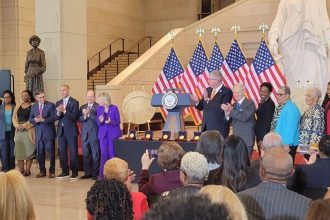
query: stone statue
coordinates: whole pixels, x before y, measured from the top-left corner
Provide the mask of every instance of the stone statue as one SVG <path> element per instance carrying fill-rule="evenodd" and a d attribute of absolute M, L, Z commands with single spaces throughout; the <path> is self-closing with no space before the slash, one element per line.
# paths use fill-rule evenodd
<path fill-rule="evenodd" d="M 318 87 L 324 91 L 326 90 L 327 83 L 330 79 L 330 24 L 326 6 L 326 0 L 281 0 L 278 9 L 274 22 L 273 22 L 268 35 L 270 49 L 271 49 L 275 58 L 278 62 L 287 79 L 288 86 L 296 91 L 303 90 L 307 87 L 313 85 Z"/>
<path fill-rule="evenodd" d="M 30 90 L 33 94 L 34 96 L 38 90 L 44 90 L 43 76 L 42 75 L 46 70 L 46 64 L 45 55 L 44 51 L 38 48 L 41 41 L 41 40 L 38 36 L 34 35 L 30 37 L 29 41 L 30 45 L 31 43 L 32 49 L 27 52 L 25 66 L 25 75 L 24 80 L 26 84 L 26 89 Z"/>

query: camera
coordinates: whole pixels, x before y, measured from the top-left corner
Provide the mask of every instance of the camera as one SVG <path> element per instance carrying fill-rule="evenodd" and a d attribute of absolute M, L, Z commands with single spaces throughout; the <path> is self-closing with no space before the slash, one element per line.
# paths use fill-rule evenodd
<path fill-rule="evenodd" d="M 157 158 L 158 156 L 158 154 L 157 149 L 148 149 L 149 157 L 150 158 Z"/>

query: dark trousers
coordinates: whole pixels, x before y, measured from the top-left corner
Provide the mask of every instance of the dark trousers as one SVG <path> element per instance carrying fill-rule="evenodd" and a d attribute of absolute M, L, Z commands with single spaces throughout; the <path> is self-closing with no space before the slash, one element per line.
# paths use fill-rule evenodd
<path fill-rule="evenodd" d="M 13 138 L 12 137 L 12 131 L 6 131 L 5 134 L 5 138 L 4 140 L 0 140 L 1 158 L 2 167 L 2 171 L 8 171 L 15 168 L 15 158 L 14 151 L 15 143 Z"/>
<path fill-rule="evenodd" d="M 89 176 L 98 177 L 99 173 L 100 161 L 100 149 L 99 142 L 98 140 L 92 141 L 88 140 L 83 141 L 83 162 L 84 172 L 86 176 Z"/>
<path fill-rule="evenodd" d="M 64 133 L 66 132 L 63 132 L 63 136 L 58 137 L 59 152 L 60 156 L 60 161 L 61 167 L 63 172 L 67 174 L 69 173 L 68 158 L 68 150 L 69 148 L 70 160 L 70 167 L 73 173 L 78 173 L 78 151 L 77 136 L 69 136 Z"/>
<path fill-rule="evenodd" d="M 293 160 L 293 165 L 295 161 L 295 157 L 297 149 L 298 146 L 290 146 L 289 145 L 290 149 L 289 153 Z"/>
<path fill-rule="evenodd" d="M 55 140 L 53 139 L 49 140 L 45 140 L 41 138 L 37 143 L 37 154 L 40 172 L 41 173 L 46 173 L 45 162 L 46 150 L 48 154 L 50 161 L 49 173 L 55 174 Z"/>

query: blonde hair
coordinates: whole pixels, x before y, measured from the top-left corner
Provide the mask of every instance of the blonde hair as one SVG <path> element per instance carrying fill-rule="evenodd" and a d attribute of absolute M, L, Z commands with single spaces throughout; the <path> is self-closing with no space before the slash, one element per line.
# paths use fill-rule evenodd
<path fill-rule="evenodd" d="M 202 195 L 206 195 L 211 201 L 212 203 L 225 204 L 229 211 L 229 219 L 246 220 L 248 219 L 243 205 L 235 193 L 230 190 L 230 189 L 224 186 L 220 185 L 208 185 L 201 188 L 200 192 Z"/>
<path fill-rule="evenodd" d="M 120 182 L 124 184 L 128 177 L 128 163 L 120 158 L 114 157 L 106 162 L 104 166 L 104 170 L 103 172 L 105 179 L 115 179 Z"/>
<path fill-rule="evenodd" d="M 36 219 L 33 205 L 29 188 L 23 176 L 16 170 L 12 170 L 6 173 L 0 173 L 0 219 L 11 220 L 34 220 Z"/>
<path fill-rule="evenodd" d="M 103 99 L 103 100 L 106 106 L 107 104 L 107 106 L 111 105 L 111 99 L 109 94 L 107 93 L 100 93 L 98 96 L 99 99 Z"/>

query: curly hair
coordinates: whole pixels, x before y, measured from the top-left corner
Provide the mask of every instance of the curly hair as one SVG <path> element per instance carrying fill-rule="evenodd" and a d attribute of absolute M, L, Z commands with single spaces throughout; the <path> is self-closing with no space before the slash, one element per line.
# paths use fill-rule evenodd
<path fill-rule="evenodd" d="M 116 180 L 112 179 L 108 180 L 102 179 L 104 180 L 97 180 L 95 183 L 87 193 L 86 204 L 87 211 L 93 216 L 95 220 L 128 220 L 133 219 L 132 201 L 130 193 L 125 185 Z"/>
<path fill-rule="evenodd" d="M 223 204 L 218 204 L 216 203 L 212 204 L 210 200 L 204 195 L 192 194 L 193 195 L 180 196 L 176 196 L 168 198 L 164 198 L 160 199 L 158 203 L 143 217 L 143 220 L 187 220 L 185 219 L 194 220 L 199 220 L 201 219 L 206 220 L 221 219 L 225 220 L 230 219 L 229 214 L 228 208 Z"/>

